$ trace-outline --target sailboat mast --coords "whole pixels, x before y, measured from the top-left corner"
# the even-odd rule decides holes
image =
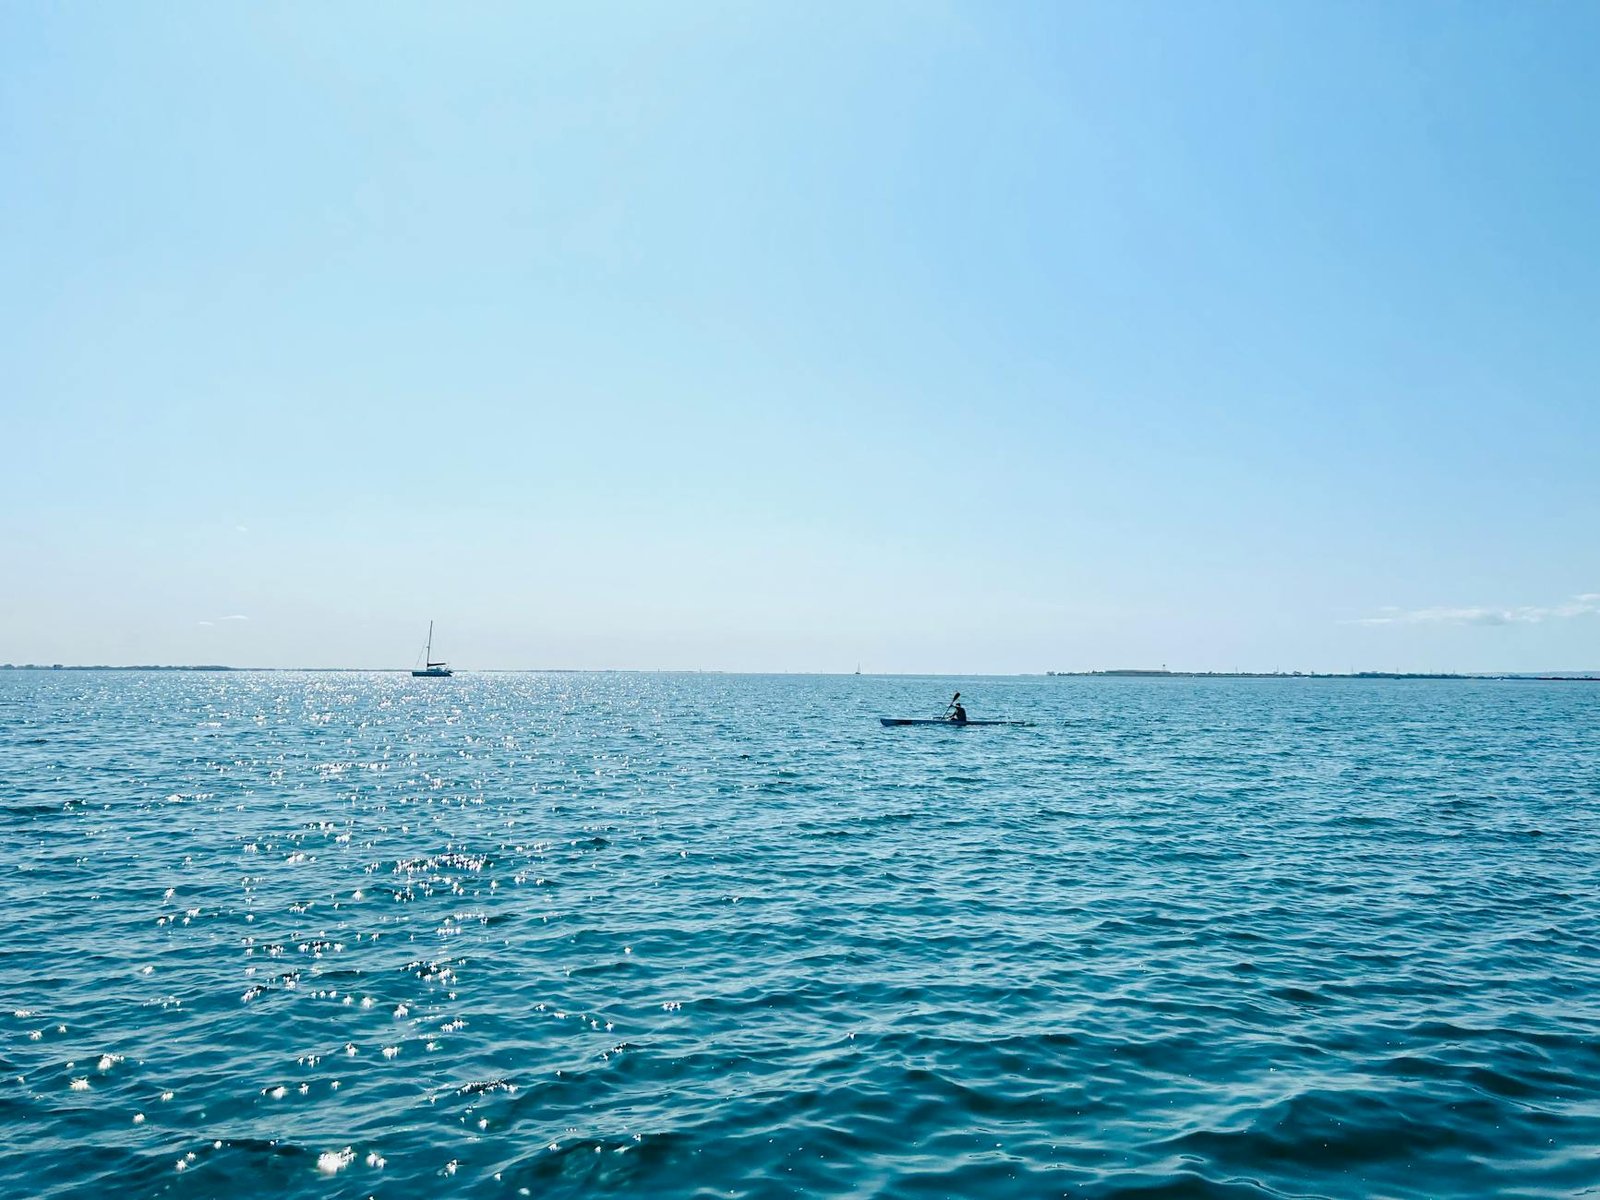
[[[434,622],[430,620],[430,625],[426,651],[425,654],[425,663],[431,666],[431,645]]]

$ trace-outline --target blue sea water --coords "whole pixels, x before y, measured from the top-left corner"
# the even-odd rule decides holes
[[[0,674],[0,1196],[971,1197],[1540,1197],[1600,1195],[1600,685],[1576,683],[1306,680],[945,679],[616,674],[483,674],[428,681],[397,674],[12,673]],[[881,729],[877,715],[933,715],[959,686],[974,717],[1027,717],[1027,729]]]

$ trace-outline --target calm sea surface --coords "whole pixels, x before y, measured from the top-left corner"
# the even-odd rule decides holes
[[[0,1196],[973,1197],[1571,1197],[1600,1193],[1600,685],[1499,682],[997,679],[631,675],[172,674],[0,673]],[[1029,729],[881,729],[876,715],[934,715],[958,686],[973,717],[1027,717]]]

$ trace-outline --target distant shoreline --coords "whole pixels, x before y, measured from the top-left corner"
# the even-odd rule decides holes
[[[1321,679],[1450,680],[1502,680],[1600,682],[1600,676],[1592,672],[1546,672],[1451,673],[1362,671],[1346,672],[1257,672],[1183,671],[1123,669],[1069,672],[1055,671],[1046,672],[1047,677],[1064,678],[1179,679],[1229,678],[1244,679]]]
[[[1267,672],[1177,671],[1145,669],[1112,669],[1087,671],[1052,671],[989,676],[995,678],[1066,678],[1156,680],[1169,679],[1388,680],[1600,682],[1600,673],[1590,671],[1447,673],[1362,671],[1348,672]],[[188,665],[128,665],[24,664],[0,663],[0,671],[69,672],[99,671],[116,672],[246,673],[253,672],[292,673],[371,673],[408,674],[411,668],[327,667],[239,667],[216,664]],[[457,674],[519,674],[523,673],[588,674],[848,675],[852,672],[735,671],[686,668],[541,668],[489,668]],[[982,674],[868,673],[867,677],[932,678],[982,678]]]

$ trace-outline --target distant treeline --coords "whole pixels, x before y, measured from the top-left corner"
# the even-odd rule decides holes
[[[1048,677],[1129,678],[1208,678],[1281,679],[1302,678],[1341,679],[1426,680],[1512,680],[1581,681],[1600,682],[1600,676],[1584,672],[1476,674],[1366,671],[1342,672],[1273,672],[1173,671],[1162,669],[1113,669],[1089,671],[1046,671]]]
[[[128,665],[122,666],[94,665],[37,664],[31,663],[19,664],[5,663],[0,665],[0,670],[38,670],[77,671],[86,670],[109,671],[205,671],[214,672],[235,670],[237,668],[221,665]]]
[[[1165,669],[1108,669],[1088,671],[1047,671],[1047,677],[1187,678],[1351,678],[1374,679],[1472,679],[1505,677],[1449,673],[1418,673],[1367,671],[1334,673],[1328,672],[1274,671],[1173,671]]]

